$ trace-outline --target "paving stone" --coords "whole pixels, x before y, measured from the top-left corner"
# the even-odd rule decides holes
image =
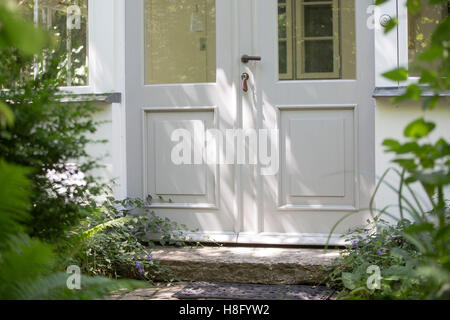
[[[179,299],[221,299],[244,300],[328,300],[334,293],[326,287],[320,286],[315,287],[303,285],[262,285],[254,284],[224,283],[196,282],[187,285],[173,296]]]

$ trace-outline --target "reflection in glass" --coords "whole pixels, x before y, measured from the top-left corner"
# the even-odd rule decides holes
[[[278,7],[279,79],[284,80],[325,79],[354,79],[356,71],[355,14],[354,0],[278,0]]]
[[[421,0],[421,13],[417,15],[408,14],[408,51],[410,67],[409,74],[412,76],[420,76],[419,72],[416,69],[415,71],[411,61],[416,61],[418,55],[419,55],[429,46],[431,35],[438,24],[444,20],[448,15],[450,4],[432,5],[428,5],[428,1]]]
[[[52,53],[63,58],[58,68],[60,72],[58,79],[60,86],[84,86],[88,85],[88,0],[16,0],[17,6],[20,13],[23,17],[29,21],[33,21],[43,28],[51,31],[57,40],[57,45]],[[36,68],[39,70],[45,69],[45,58],[37,64]]]
[[[216,76],[216,51],[215,0],[145,0],[145,84],[152,84],[215,82]]]

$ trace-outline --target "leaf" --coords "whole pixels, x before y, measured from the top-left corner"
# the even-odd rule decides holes
[[[398,81],[398,82],[402,81],[406,81],[408,78],[408,70],[407,70],[404,68],[399,68],[387,72],[383,74],[384,77],[393,81]]]
[[[418,139],[422,138],[426,136],[435,129],[436,125],[432,122],[427,122],[422,118],[420,118],[412,122],[405,128],[404,133],[405,137],[409,137],[414,139]]]
[[[432,223],[424,222],[425,223],[413,224],[405,229],[404,231],[411,234],[416,233],[428,232],[432,232],[435,228],[435,227]]]
[[[414,15],[417,15],[420,11],[421,7],[421,3],[420,0],[407,0],[407,3],[408,13],[410,13]]]
[[[432,45],[426,49],[419,55],[418,59],[422,61],[432,61],[437,59],[443,57],[444,53],[444,50],[442,46]]]
[[[402,168],[404,168],[408,170],[415,169],[417,168],[417,166],[414,159],[394,159],[392,162],[399,164]]]
[[[433,109],[437,104],[440,98],[441,97],[437,94],[434,95],[430,97],[426,97],[423,101],[422,106],[424,109]]]
[[[0,247],[4,244],[7,238],[15,233],[22,228],[20,224],[30,218],[27,212],[30,207],[28,189],[30,185],[30,181],[25,176],[32,171],[29,169],[6,163],[4,160],[0,159]]]
[[[384,33],[386,34],[390,32],[391,30],[395,29],[395,28],[398,24],[398,19],[396,18],[390,18],[384,28]]]
[[[343,284],[346,288],[350,290],[354,290],[357,286],[357,284],[360,279],[360,277],[354,273],[344,272],[342,274],[342,280]]]
[[[10,47],[14,47],[20,50],[23,55],[32,55],[51,45],[52,41],[51,37],[46,31],[37,28],[31,23],[20,18],[17,13],[8,8],[2,3],[0,6],[0,19],[1,23],[0,34],[0,48]]]
[[[0,102],[0,128],[8,126],[11,126],[14,122],[14,115],[10,108],[5,104],[1,101]]]

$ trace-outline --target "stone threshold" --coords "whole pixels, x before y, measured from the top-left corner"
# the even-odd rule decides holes
[[[334,249],[325,251],[324,249],[298,248],[250,247],[198,246],[196,247],[157,247],[152,250],[153,258],[159,261],[161,265],[169,268],[173,276],[180,281],[198,281],[267,284],[304,284],[315,285],[323,282],[326,275],[322,267],[330,265],[335,258],[339,256],[339,251]]]

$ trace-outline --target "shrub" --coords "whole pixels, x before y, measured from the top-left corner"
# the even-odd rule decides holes
[[[138,199],[125,199],[120,201],[110,197],[106,200],[96,213],[89,216],[71,235],[72,243],[70,250],[73,256],[73,262],[82,266],[83,271],[92,275],[104,275],[111,278],[120,278],[124,277],[142,279],[149,281],[160,280],[168,281],[173,280],[169,269],[162,267],[159,262],[154,260],[151,251],[155,245],[153,238],[163,245],[184,245],[189,239],[186,234],[187,228],[168,219],[163,219],[150,210],[151,196],[144,200]]]
[[[28,224],[28,233],[47,241],[56,242],[64,238],[68,230],[75,225],[91,211],[95,208],[94,200],[104,187],[91,174],[92,170],[98,167],[96,159],[91,159],[85,151],[88,144],[97,142],[88,137],[96,131],[98,124],[92,120],[92,115],[97,109],[89,103],[60,103],[60,94],[56,77],[59,58],[47,58],[47,69],[34,79],[23,75],[21,67],[26,67],[31,58],[22,58],[17,49],[10,48],[0,51],[0,81],[8,90],[2,91],[4,102],[13,115],[15,125],[0,128],[0,156],[9,162],[34,169],[28,174],[32,182],[31,200],[33,205],[31,211],[32,218]],[[75,162],[76,166],[68,167],[68,164]],[[85,176],[79,180],[80,172]]]

